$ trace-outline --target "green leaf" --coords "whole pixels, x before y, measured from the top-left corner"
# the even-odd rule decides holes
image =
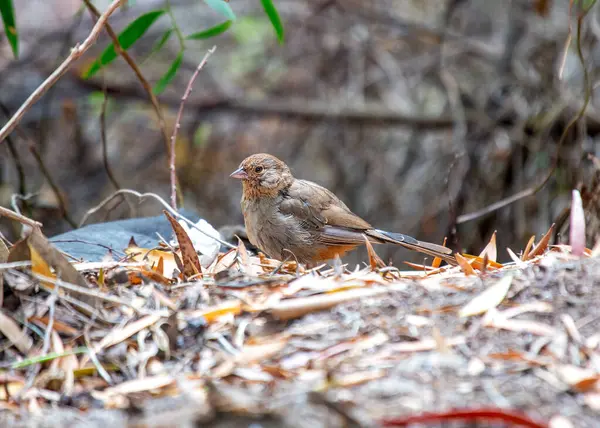
[[[278,39],[280,43],[284,43],[284,29],[279,14],[272,1],[273,0],[261,0],[264,9],[271,22],[271,23],[275,30]]]
[[[15,58],[18,58],[18,35],[16,27],[14,9],[13,5],[12,0],[0,0],[0,12],[4,24],[4,28],[6,36],[10,44]]]
[[[158,94],[162,93],[175,76],[182,62],[183,56],[183,51],[180,51],[178,55],[171,65],[167,71],[160,79],[156,84],[153,89],[154,94],[158,95]]]
[[[74,349],[60,353],[53,352],[43,355],[32,357],[21,361],[17,361],[11,364],[10,369],[19,369],[35,364],[42,363],[66,356],[78,354],[87,353],[88,349],[85,347],[79,347]]]
[[[233,11],[228,3],[223,0],[204,0],[208,6],[228,19],[234,21],[236,17]]]
[[[124,50],[126,50],[134,44],[148,29],[157,19],[166,12],[163,10],[156,10],[147,13],[140,16],[131,23],[119,34],[118,39],[119,43]],[[95,61],[85,73],[82,78],[86,79],[91,77],[99,71],[103,66],[107,65],[117,57],[117,53],[112,42]]]
[[[218,35],[224,32],[232,25],[233,21],[229,20],[222,23],[200,32],[194,33],[186,37],[186,39],[193,40],[207,39]]]
[[[153,54],[160,50],[166,43],[169,39],[173,33],[174,29],[170,29],[166,31],[165,32],[161,38],[153,47],[151,53],[152,54]]]

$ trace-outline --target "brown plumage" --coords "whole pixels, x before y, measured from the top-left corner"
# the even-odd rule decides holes
[[[375,229],[367,222],[350,211],[348,207],[330,191],[310,181],[295,179],[286,164],[272,155],[264,154],[255,154],[245,159],[231,176],[242,180],[243,192],[241,204],[249,241],[271,257],[281,260],[292,257],[303,263],[315,263],[333,258],[336,254],[340,256],[356,247],[365,243],[365,237],[374,243],[389,243],[398,245],[436,257],[439,257],[451,264],[456,264],[450,249],[434,244],[419,241],[409,236]]]

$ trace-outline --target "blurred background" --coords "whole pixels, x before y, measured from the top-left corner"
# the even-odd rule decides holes
[[[259,0],[230,0],[237,18],[226,32],[207,40],[186,40],[182,64],[172,82],[158,98],[170,137],[181,98],[193,72],[209,47],[218,47],[197,79],[186,105],[177,142],[177,169],[186,207],[194,210],[216,227],[242,223],[240,183],[228,177],[246,155],[267,151],[288,163],[296,176],[323,184],[339,196],[351,209],[377,227],[440,243],[446,235],[450,246],[478,254],[496,229],[501,260],[507,260],[506,246],[518,253],[533,233],[539,237],[556,221],[560,239],[567,231],[571,189],[581,189],[588,222],[588,247],[594,244],[598,226],[598,168],[600,120],[597,96],[600,25],[598,4],[585,17],[579,14],[589,1],[576,2],[571,14],[568,1],[536,0],[274,0],[285,28],[285,42],[280,44]],[[111,40],[104,30],[97,43],[25,116],[8,141],[0,143],[0,206],[19,203],[23,213],[41,221],[48,236],[72,229],[87,211],[120,187],[169,197],[168,156],[157,116],[143,87],[121,57],[87,80],[81,76]],[[75,44],[86,38],[95,21],[79,0],[22,0],[15,3],[20,45],[16,60],[3,33],[0,37],[0,124],[4,124],[38,85],[60,64]],[[224,18],[201,1],[171,0],[173,20],[164,14],[129,51],[151,85],[157,82],[177,56],[181,46],[177,37],[171,37],[156,53],[152,50],[175,21],[184,36],[219,24]],[[161,207],[151,200],[140,204],[132,197],[129,203],[95,213],[88,222],[161,214]],[[465,223],[461,217],[540,183],[551,170],[558,154],[558,163],[547,185],[534,195]],[[109,18],[117,33],[143,13],[165,6],[164,1],[133,1]],[[390,246],[376,248],[383,259],[422,261],[422,257]],[[10,240],[16,239],[16,226],[0,217],[0,230]],[[103,156],[101,115],[106,129],[106,163]],[[367,260],[364,253],[350,254],[348,261]],[[110,2],[104,0],[93,2],[102,12]],[[33,154],[39,153],[45,172]]]

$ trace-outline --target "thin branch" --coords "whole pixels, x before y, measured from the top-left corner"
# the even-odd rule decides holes
[[[578,57],[582,66],[584,81],[584,101],[582,106],[574,117],[568,123],[565,127],[558,142],[551,169],[540,183],[536,186],[525,189],[518,193],[488,206],[480,210],[467,214],[462,215],[458,217],[456,223],[460,224],[480,218],[526,197],[534,195],[544,188],[554,174],[558,166],[560,156],[560,152],[568,134],[575,124],[584,117],[587,108],[591,97],[590,82],[589,73],[584,60],[581,44],[581,35],[583,19],[597,1],[595,0],[577,17],[577,28],[576,47]]]
[[[108,101],[108,97],[104,86],[103,96],[103,100],[99,119],[100,123],[100,129],[102,148],[102,152],[103,164],[108,177],[110,181],[116,189],[114,190],[119,190],[121,187],[114,175],[108,161],[107,147],[106,128],[106,113]]]
[[[173,131],[170,144],[170,157],[169,161],[170,167],[171,191],[171,205],[173,209],[177,210],[177,202],[176,198],[177,186],[177,181],[175,165],[175,160],[176,152],[175,147],[177,134],[180,127],[180,124],[185,103],[187,99],[192,91],[194,82],[210,56],[215,52],[217,46],[213,46],[205,55],[190,79],[181,101]]]
[[[156,200],[170,213],[177,218],[183,221],[191,227],[199,231],[208,237],[231,249],[235,249],[237,247],[221,239],[211,235],[196,226],[196,224],[183,216],[169,205],[163,198],[153,193],[145,193],[143,194],[133,190],[127,189],[122,189],[115,192],[111,195],[103,200],[101,203],[87,211],[80,223],[79,227],[83,226],[89,217],[98,211],[116,197],[123,194],[131,194],[143,200],[147,197],[150,197]]]
[[[40,154],[36,147],[32,145],[28,148],[36,160],[44,177],[45,177],[56,196],[58,200],[61,213],[63,217],[73,228],[77,227],[76,223],[72,219],[69,214],[66,207],[66,203],[57,185],[52,178],[47,168],[46,167]]]
[[[77,44],[71,51],[69,55],[55,71],[32,93],[0,131],[0,145],[22,119],[24,115],[53,85],[64,75],[74,62],[80,58],[96,41],[101,30],[107,22],[109,17],[121,4],[124,0],[114,0],[100,17],[87,38],[81,44]]]
[[[6,217],[32,227],[37,227],[41,228],[43,226],[42,223],[36,221],[28,218],[22,215],[7,208],[0,206],[0,216]]]
[[[159,102],[154,94],[150,85],[133,59],[126,50],[122,48],[118,39],[118,35],[114,31],[109,23],[106,23],[105,27],[113,43],[115,50],[126,62],[132,70],[141,84],[148,96],[155,111],[163,139],[166,152],[169,153],[169,139],[164,118],[161,111]],[[90,11],[96,18],[100,19],[100,13],[91,2],[90,0],[83,0]],[[182,200],[182,195],[179,193],[180,200]]]

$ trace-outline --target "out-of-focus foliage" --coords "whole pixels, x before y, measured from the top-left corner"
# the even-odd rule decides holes
[[[137,41],[141,38],[154,22],[164,14],[166,10],[157,10],[143,14],[131,23],[119,34],[118,39],[120,45],[125,51]],[[96,74],[102,67],[108,65],[118,56],[113,43],[110,43],[100,56],[93,63],[83,76],[85,78],[89,78]]]
[[[150,55],[154,54],[162,49],[174,32],[180,41],[180,50],[164,75],[158,80],[153,89],[154,94],[161,94],[175,77],[184,59],[185,47],[185,40],[205,40],[222,34],[232,26],[236,17],[229,3],[222,0],[205,0],[206,4],[212,9],[225,17],[227,21],[204,30],[193,33],[187,36],[183,36],[171,12],[171,5],[167,2],[164,9],[151,11],[140,16],[129,24],[118,36],[118,42],[125,51],[139,40],[155,22],[159,18],[166,13],[170,15],[173,27],[167,30],[154,46]],[[84,74],[83,78],[87,79],[93,76],[103,67],[111,63],[118,56],[114,44],[110,43]],[[271,0],[261,0],[264,9],[274,29],[279,42],[283,44],[284,36],[283,25],[276,8]]]
[[[9,42],[16,59],[18,56],[18,34],[15,21],[15,15],[12,0],[0,0],[0,12],[4,25],[5,34]]]

